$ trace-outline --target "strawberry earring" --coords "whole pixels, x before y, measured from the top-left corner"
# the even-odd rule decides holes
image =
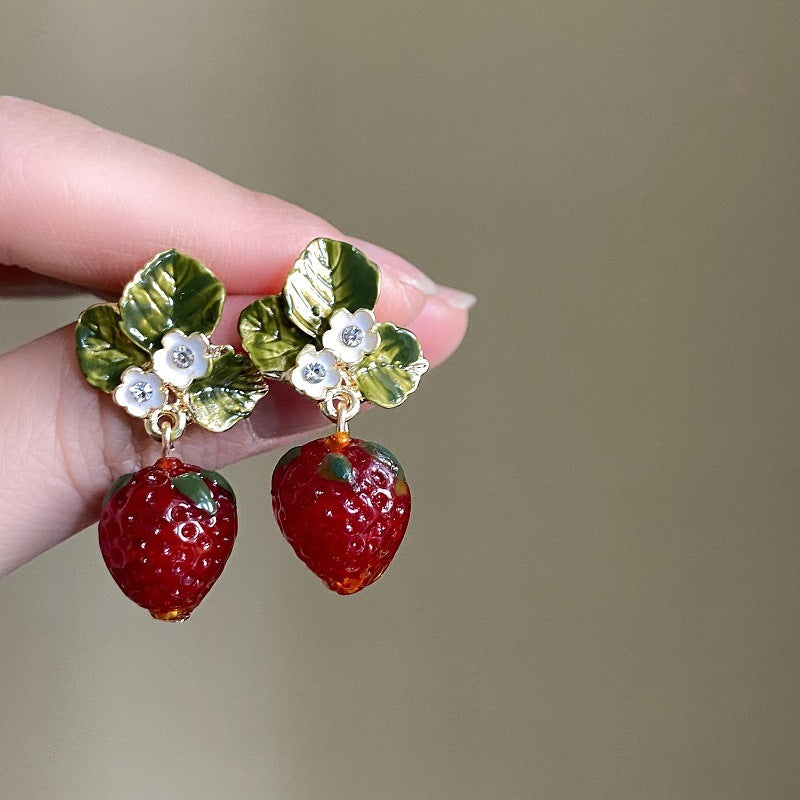
[[[336,433],[289,450],[276,465],[272,480],[272,504],[280,529],[301,560],[337,594],[352,594],[375,582],[387,568],[402,541],[409,520],[411,497],[403,471],[397,459],[384,446],[350,437],[349,424],[365,400],[388,409],[400,405],[415,389],[428,366],[414,333],[389,323],[376,323],[373,311],[379,295],[380,271],[353,245],[322,238],[312,241],[290,271],[281,295],[265,297],[244,309],[238,322],[244,349],[265,377],[289,381],[297,391],[319,402],[323,414],[336,425]]]
[[[225,294],[223,286],[211,272],[197,261],[171,249],[152,258],[124,289],[119,303],[94,305],[81,314],[76,327],[76,347],[79,365],[90,384],[112,395],[114,402],[135,418],[143,420],[147,432],[162,444],[162,456],[151,466],[118,478],[106,494],[98,527],[101,552],[111,575],[125,594],[159,620],[174,621],[186,619],[219,578],[232,549],[237,531],[236,499],[229,483],[218,473],[187,464],[170,455],[176,441],[192,421],[209,431],[222,432],[249,415],[268,387],[247,357],[234,353],[233,347],[212,345],[208,339],[220,320]]]

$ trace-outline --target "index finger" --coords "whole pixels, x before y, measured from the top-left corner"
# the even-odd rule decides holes
[[[50,277],[96,290],[117,292],[141,265],[158,252],[173,247],[199,259],[215,272],[231,294],[259,295],[278,292],[291,265],[310,240],[322,236],[347,240],[333,225],[313,214],[275,197],[250,191],[179,157],[96,126],[76,116],[21,99],[0,97],[0,264],[15,265]],[[381,265],[384,279],[378,313],[401,324],[414,320],[438,287],[415,267],[392,253],[360,243],[365,252]]]

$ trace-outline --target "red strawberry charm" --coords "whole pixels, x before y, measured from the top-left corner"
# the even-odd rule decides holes
[[[219,474],[186,464],[170,455],[189,424],[216,433],[227,431],[251,414],[257,402],[268,393],[267,381],[247,356],[211,340],[222,315],[226,289],[207,267],[189,255],[170,249],[156,254],[127,282],[117,303],[94,304],[80,314],[75,330],[76,362],[90,385],[110,395],[117,406],[133,418],[142,421],[146,433],[161,444],[162,458],[151,466],[117,479],[105,497],[99,523],[99,538],[103,559],[122,592],[161,621],[186,620],[218,579],[231,552],[237,532],[236,500],[231,485]]]
[[[300,559],[335,592],[346,596],[357,592],[376,581],[388,567],[402,540],[408,524],[411,505],[410,492],[401,466],[390,452],[380,445],[350,437],[347,432],[340,432],[289,450],[277,464],[272,479],[273,508],[281,531]]]
[[[106,497],[99,523],[99,538],[102,555],[111,574],[126,596],[149,611],[154,618],[166,621],[185,620],[206,595],[221,574],[233,547],[237,530],[237,517],[235,496],[228,482],[217,473],[186,464],[175,458],[164,457],[151,466],[117,480]]]
[[[379,445],[349,437],[349,424],[365,402],[388,409],[401,405],[416,389],[430,365],[414,332],[375,317],[381,283],[380,268],[352,244],[322,237],[310,241],[288,274],[281,294],[265,296],[243,309],[238,322],[244,350],[265,379],[286,380],[299,393],[317,402],[326,419],[336,424],[336,433],[289,451],[277,464],[272,479],[273,508],[281,531],[304,563],[338,594],[352,594],[375,582],[389,565],[405,533],[409,519],[411,499],[402,468],[392,454]]]

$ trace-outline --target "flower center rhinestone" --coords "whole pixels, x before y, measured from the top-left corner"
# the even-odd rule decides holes
[[[357,347],[364,341],[364,332],[356,325],[349,325],[341,331],[340,338],[343,344],[349,347]]]
[[[305,381],[312,384],[318,384],[323,381],[327,373],[327,371],[324,365],[318,362],[315,362],[307,365],[303,369],[302,375]]]
[[[130,386],[130,395],[139,404],[149,401],[153,394],[153,389],[151,385],[144,381],[138,381]]]
[[[187,369],[194,363],[195,357],[190,348],[184,345],[179,345],[172,350],[171,359],[175,366],[181,369]]]

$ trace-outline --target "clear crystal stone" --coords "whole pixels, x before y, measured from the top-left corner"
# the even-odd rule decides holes
[[[305,381],[312,384],[318,384],[323,381],[327,373],[327,371],[324,365],[318,362],[315,362],[307,365],[303,369],[302,375]]]
[[[148,383],[144,381],[137,381],[136,383],[132,384],[129,391],[131,396],[137,403],[141,404],[149,401],[153,394],[153,387]]]
[[[175,366],[181,369],[187,369],[194,363],[195,357],[190,348],[184,345],[180,345],[172,349],[171,356],[171,360]]]
[[[356,325],[349,325],[342,330],[340,336],[342,343],[349,347],[357,347],[364,341],[364,334],[360,327]]]

